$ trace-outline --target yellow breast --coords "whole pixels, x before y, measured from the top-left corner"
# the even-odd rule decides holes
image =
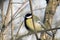
[[[27,21],[26,19],[26,23],[29,28],[34,31],[33,22],[32,24],[32,19],[28,19]],[[35,27],[36,31],[40,31],[42,29],[40,24],[36,22],[34,22]]]

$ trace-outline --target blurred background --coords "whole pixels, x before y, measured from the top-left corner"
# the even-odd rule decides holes
[[[18,40],[36,40],[36,38],[34,34],[28,35],[23,37],[22,35],[24,35],[28,33],[28,30],[25,28],[25,26],[24,26],[24,18],[27,13],[32,11],[30,10],[29,0],[0,0],[0,40],[13,40],[12,38],[14,38],[14,40],[17,40],[18,39]],[[42,23],[44,19],[44,15],[45,15],[46,8],[48,4],[46,3],[46,0],[32,0],[32,8],[33,8],[33,14],[39,18]],[[57,7],[55,12],[55,14],[54,13],[53,20],[52,20],[52,24],[51,24],[52,28],[55,28],[55,26],[60,27],[60,4]],[[60,30],[58,30],[56,31],[55,38],[56,38],[56,40],[59,40],[60,39],[60,36],[59,35],[60,35]],[[41,35],[38,33],[38,36],[40,37],[39,35]],[[4,27],[3,25],[5,25]],[[16,36],[18,36],[16,37]],[[51,34],[51,33],[50,33]],[[20,36],[21,36],[21,37]],[[17,37],[18,37],[18,38]],[[20,37],[20,38],[19,37]],[[16,38],[16,39],[15,38]]]

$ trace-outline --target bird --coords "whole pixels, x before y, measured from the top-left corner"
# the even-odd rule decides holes
[[[33,26],[32,15],[31,13],[27,13],[25,16],[24,22],[25,24],[26,29],[31,32],[34,32],[35,31]],[[42,30],[41,26],[38,22],[39,18],[38,20],[38,17],[34,16],[34,20],[35,28],[37,32],[41,30]],[[41,40],[39,37],[38,40]]]
[[[33,14],[29,13],[25,15],[25,17],[24,21],[26,29],[30,31],[34,31],[33,23],[32,19],[32,15]],[[41,25],[40,26],[38,19],[39,21],[38,17],[34,16],[34,23],[36,31],[38,31],[42,30]]]
[[[37,16],[33,15],[34,22],[35,28],[34,30],[34,28],[32,18],[32,13],[27,13],[24,18],[24,20],[25,28],[30,32],[34,32],[36,30],[38,32],[42,30],[44,30],[45,25],[43,24]],[[47,33],[48,35],[53,36],[51,34]],[[42,40],[40,38],[37,40]],[[44,27],[43,28],[43,26],[44,26]]]

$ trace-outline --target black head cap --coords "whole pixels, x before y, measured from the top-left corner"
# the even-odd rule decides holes
[[[31,13],[27,13],[25,16],[25,18],[32,16],[32,14]]]

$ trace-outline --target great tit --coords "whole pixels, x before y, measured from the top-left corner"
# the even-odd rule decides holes
[[[29,13],[25,15],[25,20],[24,18],[25,24],[26,29],[30,31],[34,31],[34,29],[32,19],[32,14]],[[39,20],[35,15],[34,18],[34,23],[36,31],[41,31],[42,30],[41,26],[38,22],[40,21],[37,20]]]
[[[30,13],[28,13],[25,15],[24,24],[25,22],[25,26],[27,30],[32,32],[35,31],[33,25],[32,18],[32,14]],[[36,31],[41,31],[42,30],[41,26],[38,22],[39,18],[38,20],[38,17],[34,16],[34,23]],[[38,40],[41,40],[39,37]]]

